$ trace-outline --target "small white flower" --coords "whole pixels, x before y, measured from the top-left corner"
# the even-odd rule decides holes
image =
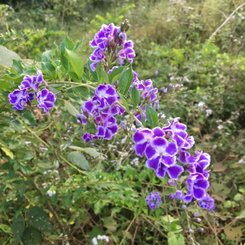
[[[238,164],[245,164],[245,157],[242,157],[238,162]]]
[[[95,236],[92,240],[92,244],[94,245],[98,245],[97,238]]]
[[[138,166],[139,162],[139,158],[137,157],[133,159],[131,163],[132,163],[132,165]]]
[[[54,190],[48,190],[47,193],[48,196],[51,197],[56,194],[56,191]]]
[[[205,106],[205,102],[201,101],[196,105],[200,108],[203,108]]]
[[[217,129],[218,128],[220,130],[221,130],[225,127],[222,125],[218,125]]]
[[[92,240],[92,244],[94,245],[98,245],[98,240],[105,241],[107,243],[109,243],[109,237],[105,235],[98,235],[98,236],[93,238]]]
[[[125,144],[127,139],[127,136],[125,137],[121,140],[121,144]]]
[[[210,109],[208,109],[204,112],[206,112],[206,117],[208,117],[214,112]]]

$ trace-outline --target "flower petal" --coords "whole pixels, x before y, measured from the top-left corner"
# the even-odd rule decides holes
[[[174,165],[174,166],[168,168],[167,171],[170,178],[175,179],[177,180],[182,173],[183,173],[184,169],[183,167],[178,165]]]

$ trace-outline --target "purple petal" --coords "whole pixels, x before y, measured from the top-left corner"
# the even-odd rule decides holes
[[[152,159],[148,159],[146,162],[147,167],[151,169],[154,169],[156,171],[157,170],[159,165],[160,159],[159,157]]]
[[[49,92],[49,90],[47,89],[42,89],[44,90],[40,90],[42,91],[40,92],[42,97],[46,97]]]
[[[169,167],[175,165],[176,161],[176,157],[168,156],[162,156],[161,159],[162,163],[167,167]]]
[[[166,153],[170,155],[170,156],[174,156],[178,151],[177,146],[175,143],[171,142],[170,142],[166,148]]]
[[[193,188],[193,195],[195,198],[200,200],[201,199],[205,196],[205,190],[198,188]]]
[[[160,137],[163,137],[165,134],[163,130],[159,127],[157,127],[153,129],[153,133],[154,137],[158,137],[156,136]]]
[[[85,107],[86,111],[91,112],[92,112],[92,111],[94,107],[94,105],[92,101],[86,101],[84,104],[84,109]]]
[[[145,143],[141,144],[136,144],[135,147],[135,151],[137,155],[142,157],[144,155],[147,144],[148,145],[146,141]]]
[[[156,172],[156,175],[160,178],[164,178],[166,173],[166,168],[162,166],[158,168]]]
[[[178,165],[174,165],[174,166],[168,168],[167,171],[170,178],[175,179],[177,180],[182,173],[183,173],[184,169],[183,167]]]
[[[192,195],[190,194],[186,194],[188,195],[183,196],[182,200],[187,203],[190,203],[192,200]]]
[[[199,179],[201,180],[197,180],[195,183],[195,187],[202,188],[202,189],[206,189],[210,186],[209,185],[208,181],[204,179],[203,180]]]
[[[154,148],[150,145],[148,145],[145,150],[146,156],[148,159],[149,159],[156,155],[156,152]]]
[[[136,143],[140,142],[144,140],[144,136],[141,132],[137,131],[136,131],[133,137],[133,141]]]
[[[163,147],[167,146],[167,140],[163,138],[159,137],[157,137],[153,139],[152,144],[153,147]]]

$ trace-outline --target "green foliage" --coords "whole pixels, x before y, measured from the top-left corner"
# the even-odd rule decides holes
[[[194,1],[127,1],[122,5],[122,1],[69,1],[50,0],[41,5],[38,1],[32,1],[32,5],[16,5],[14,9],[5,5],[0,6],[0,44],[18,53],[21,58],[36,59],[14,61],[12,67],[0,68],[0,189],[3,194],[0,200],[0,244],[57,244],[68,240],[72,244],[88,244],[94,236],[107,234],[112,244],[192,244],[193,240],[203,244],[236,244],[241,241],[244,216],[244,138],[245,134],[244,79],[245,64],[243,44],[244,26],[244,10],[240,10],[211,41],[207,39],[242,1],[218,1],[214,0]],[[167,179],[159,180],[145,166],[144,160],[138,159],[138,164],[134,164],[135,156],[132,146],[132,133],[123,130],[110,142],[101,141],[90,145],[82,143],[81,135],[86,130],[93,133],[94,125],[89,123],[86,129],[76,123],[76,116],[82,103],[93,93],[93,89],[100,83],[117,81],[122,98],[121,103],[132,115],[139,105],[139,95],[134,86],[130,91],[133,74],[130,66],[116,68],[109,76],[99,64],[95,72],[91,72],[85,58],[91,51],[86,48],[88,42],[103,23],[115,22],[118,26],[125,16],[130,20],[131,26],[128,36],[134,41],[137,55],[134,66],[141,78],[152,78],[161,95],[161,107],[157,112],[148,106],[145,125],[154,127],[172,117],[180,116],[182,120],[190,126],[189,132],[195,136],[197,146],[212,155],[211,188],[217,207],[215,215],[198,210],[195,206],[185,209],[169,200],[167,195],[174,192],[174,188],[167,185]],[[49,115],[43,115],[35,105],[22,112],[13,112],[7,100],[8,93],[17,87],[25,74],[35,74],[37,68],[41,69],[51,89],[58,97],[55,110]],[[162,193],[164,201],[162,207],[153,212],[148,210],[144,199],[148,193],[156,190]],[[159,91],[163,86],[167,87],[170,82],[175,85],[182,84],[181,90],[170,89],[166,95]],[[63,37],[65,32],[69,32],[77,41]],[[197,221],[193,214],[200,211],[201,222]],[[158,113],[165,115],[160,120]]]
[[[124,71],[122,75],[118,80],[119,86],[118,84],[119,88],[119,92],[120,92],[124,95],[126,95],[129,89],[131,84],[132,84],[133,78],[133,72],[131,67],[129,67],[125,70]]]

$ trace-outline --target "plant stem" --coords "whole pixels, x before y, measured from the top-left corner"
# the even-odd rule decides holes
[[[245,6],[245,3],[244,3],[240,5],[226,18],[226,19],[212,34],[209,38],[208,40],[212,40],[213,36],[214,38],[218,32],[224,27],[227,22],[228,24],[228,22],[233,16],[236,12],[244,6]]]
[[[49,144],[42,139],[28,126],[20,117],[16,112],[15,115],[16,115],[18,119],[27,130],[28,131],[37,139],[43,144],[47,147],[49,147]]]
[[[128,226],[124,233],[128,232],[130,228],[134,222],[136,218],[136,216],[134,216],[134,217]],[[125,239],[125,236],[123,236],[123,238],[120,243],[119,245],[122,245]]]

